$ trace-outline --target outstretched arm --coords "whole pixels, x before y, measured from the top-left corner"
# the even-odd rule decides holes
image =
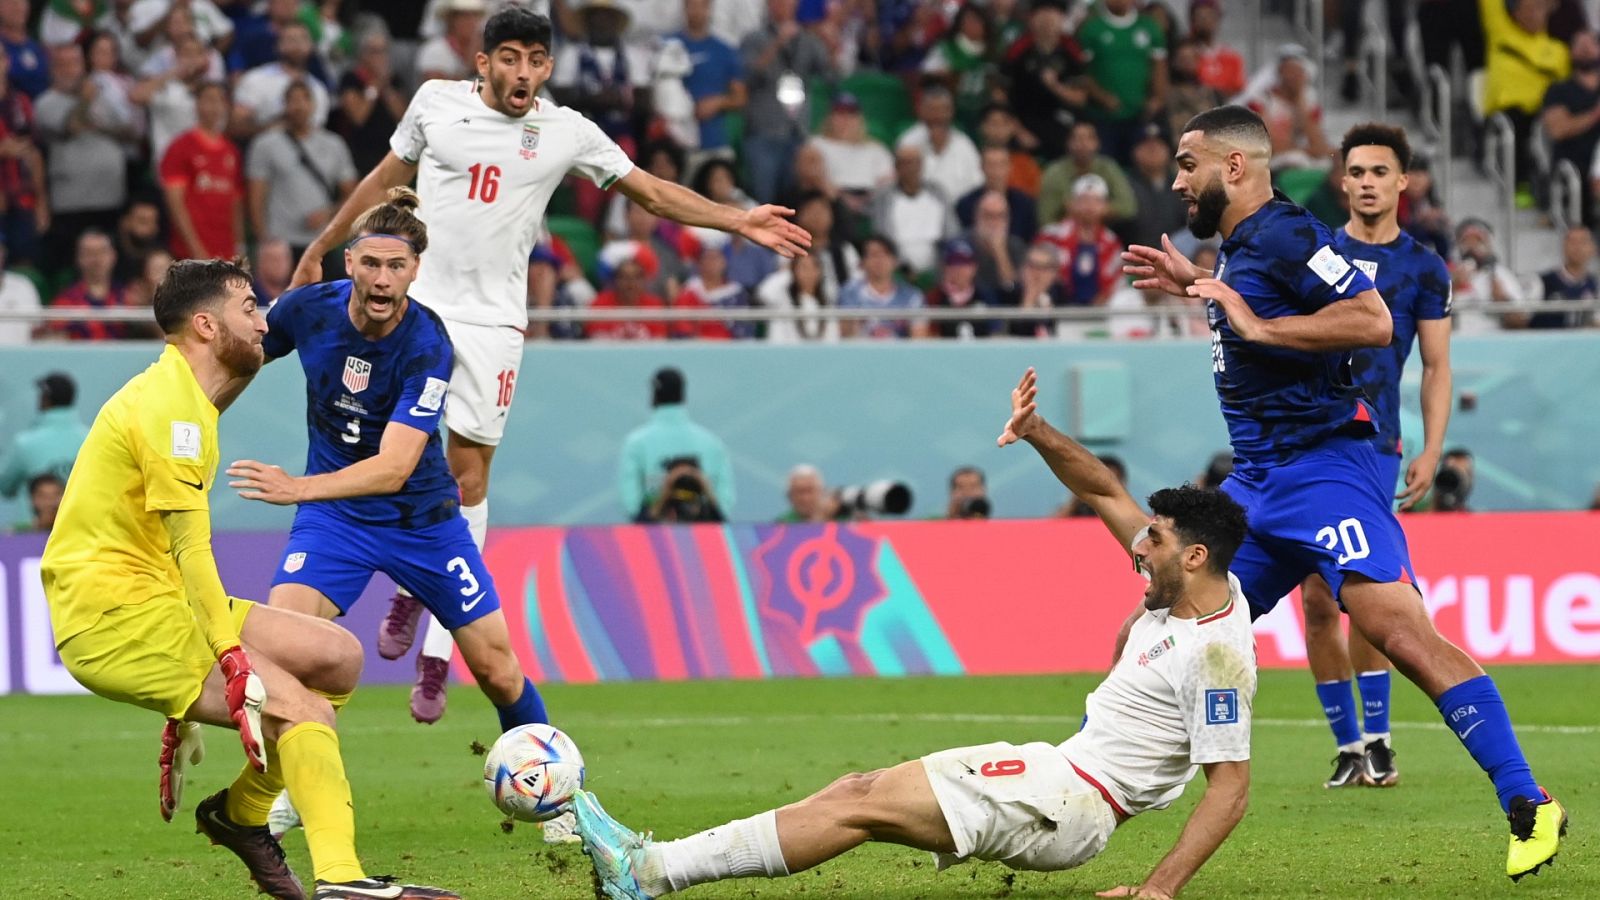
[[[430,433],[400,422],[389,422],[383,432],[377,454],[333,472],[298,477],[289,475],[279,467],[251,460],[241,460],[230,465],[226,471],[229,476],[240,480],[230,481],[229,486],[238,489],[242,498],[282,505],[388,494],[399,491],[414,471]]]
[[[1232,329],[1243,339],[1251,342],[1309,352],[1331,352],[1371,347],[1386,347],[1392,339],[1392,318],[1385,302],[1376,290],[1370,289],[1350,298],[1330,303],[1313,313],[1262,319],[1255,314],[1240,294],[1219,280],[1207,277],[1196,281],[1186,290],[1189,296],[1214,301],[1222,308]]]
[[[406,162],[391,151],[363,178],[319,235],[306,250],[294,273],[290,288],[319,281],[321,277],[321,260],[325,254],[348,239],[350,228],[364,211],[384,201],[391,188],[409,184],[416,175],[417,165]]]
[[[1098,897],[1138,897],[1173,898],[1223,842],[1242,819],[1247,809],[1249,781],[1249,761],[1241,761],[1210,763],[1203,766],[1207,784],[1204,794],[1189,818],[1175,845],[1139,887],[1121,887],[1099,893]]]
[[[788,220],[795,210],[772,205],[759,206],[747,211],[717,203],[683,186],[663,180],[635,167],[617,182],[617,187],[625,195],[653,214],[692,226],[708,227],[740,235],[787,258],[804,255],[811,244],[810,234]]]
[[[1062,484],[1092,508],[1106,524],[1125,552],[1132,554],[1130,546],[1134,537],[1150,520],[1109,468],[1083,446],[1055,429],[1037,413],[1037,373],[1030,366],[1011,393],[1012,414],[996,443],[1002,447],[1022,439],[1033,446]]]

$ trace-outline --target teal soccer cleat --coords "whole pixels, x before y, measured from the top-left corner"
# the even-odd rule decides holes
[[[645,837],[627,828],[608,815],[591,792],[581,791],[572,799],[572,810],[576,817],[576,830],[582,840],[584,853],[588,855],[594,868],[596,897],[608,900],[652,900],[643,889],[634,874],[635,856],[643,852],[646,841]]]

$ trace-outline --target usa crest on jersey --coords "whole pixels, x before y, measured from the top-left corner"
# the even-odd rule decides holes
[[[365,390],[370,381],[371,363],[354,356],[347,356],[342,378],[342,383],[350,393],[355,394]]]

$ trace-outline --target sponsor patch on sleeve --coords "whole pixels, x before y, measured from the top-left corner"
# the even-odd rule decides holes
[[[448,386],[448,381],[430,377],[426,381],[424,389],[417,402],[417,407],[438,412],[443,402]]]
[[[182,421],[174,421],[171,425],[171,454],[174,459],[199,459],[201,454],[201,428],[199,424]]]
[[[1234,688],[1227,689],[1214,689],[1205,691],[1206,721],[1207,725],[1234,724],[1238,722],[1238,691]]]
[[[1305,264],[1329,286],[1335,286],[1351,269],[1350,264],[1335,250],[1330,246],[1324,244]]]

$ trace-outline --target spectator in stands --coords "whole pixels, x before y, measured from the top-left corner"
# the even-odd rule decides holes
[[[986,480],[983,470],[975,466],[967,465],[956,468],[949,477],[947,506],[944,519],[990,519],[992,510],[986,489]]]
[[[1563,239],[1562,266],[1540,274],[1543,300],[1594,300],[1600,297],[1600,285],[1594,273],[1596,246],[1592,231],[1581,225],[1575,225],[1567,230]],[[1592,311],[1577,312],[1547,312],[1535,313],[1529,318],[1526,327],[1534,329],[1553,329],[1591,326],[1594,320]]]
[[[899,254],[911,271],[919,274],[929,272],[934,268],[939,243],[955,233],[955,217],[948,202],[940,189],[926,181],[923,175],[924,160],[920,149],[913,144],[898,146],[894,153],[895,181],[879,191],[873,201],[872,220],[875,233],[889,238],[900,249]]]
[[[829,298],[838,298],[842,286],[861,275],[861,253],[841,235],[837,226],[834,206],[823,194],[812,194],[801,199],[793,206],[796,210],[795,223],[812,235],[812,246],[808,254],[817,258],[821,268],[823,289]]]
[[[444,25],[443,32],[425,42],[419,49],[415,63],[417,84],[433,79],[460,80],[474,79],[477,75],[476,56],[482,48],[482,27],[488,7],[486,0],[445,0],[437,6],[436,15],[442,17]]]
[[[44,47],[29,34],[28,27],[29,7],[28,0],[0,0],[0,45],[10,62],[6,77],[11,87],[31,99],[36,99],[51,85],[50,66]]]
[[[1197,52],[1196,71],[1199,83],[1214,90],[1223,97],[1230,97],[1243,91],[1246,86],[1244,60],[1237,51],[1220,42],[1219,33],[1223,12],[1220,0],[1190,0],[1190,38]]]
[[[1199,487],[1206,489],[1220,488],[1223,483],[1234,470],[1234,459],[1231,451],[1220,451],[1211,457],[1206,468],[1198,477],[1195,482]]]
[[[707,158],[715,157],[732,160],[735,156],[728,132],[728,114],[742,111],[747,99],[742,62],[736,49],[712,32],[712,0],[683,0],[684,30],[675,35],[689,53],[694,68],[682,81],[694,102],[694,116],[698,121],[698,146],[688,167],[690,171],[696,171]]]
[[[958,237],[947,242],[942,253],[942,264],[937,282],[927,293],[926,304],[929,308],[964,309],[971,311],[972,319],[942,319],[930,322],[932,333],[940,337],[963,339],[991,336],[1002,331],[1002,322],[986,317],[987,311],[999,305],[999,296],[980,288],[977,282],[977,257],[975,249],[965,238]]]
[[[848,283],[841,289],[838,304],[839,308],[861,308],[888,311],[920,310],[925,304],[923,294],[914,287],[898,279],[899,253],[894,240],[880,234],[865,239],[862,251],[862,276]],[[841,322],[841,335],[846,338],[887,338],[924,337],[928,335],[927,323],[921,320],[881,319],[854,319]]]
[[[298,82],[307,86],[312,98],[311,124],[320,129],[326,123],[331,105],[327,86],[313,74],[310,67],[314,60],[314,46],[310,30],[302,21],[294,20],[283,25],[278,31],[278,60],[249,69],[239,78],[235,86],[231,133],[238,140],[246,140],[280,122],[285,114],[285,101],[288,85]]]
[[[1123,283],[1121,256],[1124,246],[1106,225],[1108,189],[1103,179],[1091,174],[1080,177],[1073,185],[1069,216],[1061,222],[1041,230],[1038,240],[1055,246],[1062,256],[1059,278],[1067,305],[1082,306],[1105,306],[1112,293]],[[1104,327],[1102,322],[1062,322],[1055,332],[1060,336],[1085,336],[1093,327]]]
[[[1039,191],[1042,171],[1034,154],[1039,144],[1032,135],[1023,130],[1009,107],[995,102],[986,107],[979,116],[978,135],[982,147],[995,146],[1005,148],[1011,155],[1011,175],[1008,187],[1022,192],[1031,198],[1036,197]]]
[[[943,86],[933,85],[924,88],[917,104],[918,122],[901,135],[897,142],[897,148],[914,147],[921,151],[923,178],[937,188],[941,196],[951,203],[983,184],[979,154],[972,140],[955,127],[955,104],[953,95]]]
[[[833,306],[836,293],[830,293],[823,277],[822,258],[814,250],[810,254],[792,259],[787,268],[778,270],[762,281],[756,292],[757,301],[766,308],[776,310],[793,310],[811,312]],[[838,319],[809,318],[773,319],[766,324],[766,339],[776,344],[789,344],[806,342],[835,343],[841,338]]]
[[[1399,222],[1403,229],[1415,239],[1430,247],[1444,259],[1449,260],[1452,254],[1452,238],[1449,218],[1439,201],[1434,186],[1430,160],[1419,152],[1414,152],[1412,162],[1408,169],[1408,184],[1400,199]]]
[[[252,143],[246,163],[249,215],[255,235],[287,240],[298,260],[357,184],[358,176],[346,145],[338,136],[313,122],[313,93],[305,81],[291,82],[285,90],[283,125],[259,134]],[[330,269],[334,273],[343,272],[342,259]],[[331,261],[324,261],[325,270],[331,267]],[[328,256],[343,255],[337,250]]]
[[[646,270],[638,258],[624,258],[615,268],[610,286],[598,294],[591,305],[591,309],[626,308],[665,308],[666,304],[661,297],[648,291]],[[585,323],[585,336],[591,339],[606,340],[628,340],[663,339],[668,337],[668,324],[664,321],[613,320],[609,321],[593,321]]]
[[[1569,78],[1551,86],[1544,96],[1541,118],[1544,129],[1551,141],[1551,166],[1567,161],[1575,167],[1582,181],[1582,220],[1591,226],[1595,224],[1593,176],[1597,148],[1600,144],[1600,41],[1594,32],[1585,30],[1575,35],[1571,48],[1572,74]]]
[[[1387,56],[1386,60],[1388,95],[1385,99],[1388,108],[1410,107],[1415,99],[1415,88],[1407,59],[1407,33],[1413,13],[1411,3],[1406,0],[1385,0],[1381,5],[1387,29]],[[1361,100],[1361,49],[1367,41],[1365,9],[1366,3],[1343,0],[1339,5],[1340,28],[1342,39],[1343,72],[1340,88],[1341,97],[1347,104],[1355,104]],[[1431,20],[1421,27],[1425,30],[1437,27]]]
[[[1092,115],[1100,127],[1107,154],[1124,165],[1130,160],[1133,143],[1138,139],[1142,122],[1158,114],[1165,105],[1168,82],[1166,36],[1154,18],[1139,12],[1134,0],[1101,0],[1078,29],[1077,39],[1087,58],[1087,71],[1093,85]]]
[[[267,306],[288,290],[296,260],[292,249],[286,240],[269,238],[260,242],[257,246],[252,273],[254,277],[254,288],[259,306]]]
[[[1189,120],[1200,113],[1224,104],[1224,95],[1216,88],[1201,81],[1199,68],[1202,60],[1200,45],[1193,40],[1182,40],[1173,45],[1170,55],[1169,82],[1166,109],[1166,120],[1170,134],[1179,135]]]
[[[28,494],[30,518],[16,529],[19,532],[49,533],[53,529],[65,487],[65,481],[55,475],[46,473],[36,476],[28,482]]]
[[[1480,10],[1480,0],[1419,0],[1416,9],[1416,17],[1420,25],[1427,24],[1419,29],[1425,66],[1439,65],[1448,73],[1453,67],[1452,52],[1456,47],[1460,48],[1465,71],[1471,73],[1483,70],[1485,65],[1485,31]]]
[[[144,111],[136,105],[132,97],[133,81],[122,71],[117,42],[113,36],[105,32],[92,32],[85,42],[86,79],[94,83],[99,95],[119,126],[113,131],[129,163],[138,156],[145,128]]]
[[[913,0],[876,0],[877,28],[866,33],[866,50],[878,69],[895,74],[918,71],[937,37],[944,29],[939,5]]]
[[[651,379],[651,414],[648,422],[626,435],[620,456],[617,487],[624,515],[636,520],[661,521],[660,509],[653,515],[648,514],[666,493],[683,489],[705,493],[707,499],[723,513],[731,511],[735,501],[735,482],[727,447],[716,435],[690,419],[686,409],[686,379],[680,370],[671,367],[659,369]],[[676,485],[682,467],[691,469],[697,485]]]
[[[0,496],[14,498],[22,487],[38,476],[51,475],[64,481],[70,473],[77,454],[89,430],[76,411],[77,385],[72,377],[62,372],[52,372],[37,381],[39,415],[34,424],[16,434],[0,469]]]
[[[813,140],[801,146],[795,153],[792,169],[792,185],[778,203],[793,208],[797,199],[812,193],[820,193],[835,201],[839,200],[840,191],[832,181],[828,171],[826,157]],[[889,167],[892,173],[892,155]]]
[[[1475,461],[1472,453],[1465,448],[1457,446],[1447,451],[1442,458],[1439,469],[1435,476],[1433,488],[1423,502],[1416,507],[1420,511],[1445,512],[1470,512],[1469,500],[1475,481]]]
[[[229,70],[220,51],[232,33],[209,22],[202,23],[195,14],[203,8],[192,0],[189,5],[175,4],[162,14],[159,2],[153,6],[143,0],[139,0],[138,8],[130,10],[130,27],[134,30],[131,40],[124,41],[124,59],[133,68],[131,60],[138,59],[136,71],[140,77],[152,77],[177,66],[177,46],[190,38],[200,41],[207,64],[206,80],[220,80],[227,77]],[[222,26],[231,27],[227,18],[217,11]]]
[[[1010,217],[1007,196],[997,191],[986,191],[979,199],[974,208],[974,223],[964,236],[974,249],[977,261],[976,283],[982,291],[1004,298],[1011,295],[1016,289],[1018,273],[1029,244],[1010,232]]]
[[[727,275],[726,236],[721,232],[714,232],[717,238],[705,235],[699,244],[694,272],[672,304],[674,308],[695,309],[717,308],[722,309],[749,309],[752,305],[750,292],[742,285],[729,279]],[[745,340],[757,337],[758,323],[752,320],[726,320],[722,321],[688,321],[676,323],[672,337],[723,340]]]
[[[110,231],[127,199],[126,160],[120,139],[132,125],[86,74],[83,50],[78,44],[65,44],[51,49],[51,88],[39,97],[35,109],[38,134],[48,149],[49,201],[51,205],[52,230],[44,259],[50,261],[66,260],[79,235],[88,228]]]
[[[113,278],[116,261],[116,252],[110,236],[100,229],[91,228],[82,232],[78,238],[75,259],[79,278],[61,290],[50,304],[54,308],[85,308],[104,309],[129,306],[125,286]],[[46,331],[51,335],[76,340],[124,339],[144,330],[131,328],[132,323],[96,321],[53,322]]]
[[[1459,223],[1456,230],[1456,260],[1452,266],[1452,315],[1457,333],[1466,335],[1490,333],[1505,327],[1518,327],[1526,321],[1523,314],[1492,315],[1487,310],[1490,304],[1511,302],[1524,299],[1528,296],[1515,273],[1498,262],[1494,232],[1487,222],[1477,218],[1466,218]]]
[[[649,111],[650,55],[644,47],[625,41],[631,16],[628,8],[615,3],[588,0],[578,7],[584,29],[581,39],[576,39],[557,56],[549,85],[557,101],[582,113],[593,121],[628,153],[634,153]],[[593,194],[593,186],[581,190],[581,194]]]
[[[1101,146],[1098,132],[1092,123],[1085,121],[1073,124],[1066,146],[1067,154],[1044,170],[1038,202],[1038,223],[1042,227],[1057,223],[1066,215],[1071,188],[1083,175],[1097,174],[1109,189],[1109,221],[1119,223],[1132,219],[1137,213],[1137,203],[1132,189],[1121,167],[1111,158],[1100,153]]]
[[[791,469],[788,475],[786,492],[789,508],[775,520],[780,523],[817,523],[829,521],[836,515],[838,505],[837,498],[829,496],[822,474],[817,467],[807,464],[800,464]]]
[[[943,38],[929,51],[922,64],[923,78],[933,77],[955,96],[956,118],[963,130],[971,131],[977,127],[979,114],[989,101],[995,70],[993,61],[994,29],[985,6],[975,3],[964,3],[957,9],[953,22]]]
[[[1053,244],[1040,242],[1027,249],[1016,295],[1018,308],[1033,310],[1049,310],[1066,304],[1058,279],[1063,257]],[[1041,318],[1032,320],[1010,319],[1008,329],[1011,336],[1044,338],[1056,336],[1057,320]]]
[[[1532,126],[1550,87],[1570,75],[1571,61],[1567,46],[1549,34],[1547,28],[1553,5],[1547,0],[1481,0],[1480,5],[1487,51],[1487,72],[1484,84],[1483,110],[1486,118],[1502,112],[1509,119],[1516,136],[1516,176],[1519,184],[1526,184],[1533,175],[1531,149]],[[1523,192],[1518,205],[1532,205],[1531,193]]]
[[[1093,517],[1097,515],[1093,508],[1069,491],[1067,499],[1055,512],[1056,517],[1071,518]],[[1126,466],[1120,458],[1112,454],[1104,454],[1097,457],[1116,477],[1119,483],[1126,487],[1127,481]]]
[[[528,308],[536,309],[589,307],[596,296],[596,290],[589,282],[569,246],[559,237],[548,236],[535,246],[530,255],[528,275]],[[534,339],[547,338],[569,340],[581,338],[583,334],[582,324],[574,321],[559,322],[532,321],[528,327],[527,336]]]
[[[173,48],[173,64],[149,75],[135,85],[131,93],[134,100],[146,107],[149,120],[148,141],[151,160],[158,165],[175,139],[196,126],[198,120],[196,94],[209,81],[220,82],[223,77],[221,70],[212,75],[208,49],[194,34],[180,38]]]
[[[1009,215],[1009,233],[1025,242],[1031,241],[1038,227],[1036,206],[1031,196],[1011,187],[1012,153],[1002,146],[992,145],[984,148],[980,154],[983,183],[957,200],[955,210],[957,219],[962,228],[969,229],[973,226],[978,202],[987,192],[999,192],[1006,198]]]
[[[894,158],[885,146],[870,136],[858,98],[849,92],[839,92],[834,98],[820,134],[810,139],[805,146],[821,155],[829,183],[837,189],[840,201],[853,213],[862,214],[867,212],[873,195],[890,184],[895,177]]]
[[[118,259],[113,275],[116,280],[129,284],[144,272],[146,258],[154,251],[164,250],[164,235],[162,230],[159,204],[147,195],[133,198],[119,218],[115,235],[115,247]]]
[[[195,101],[198,117],[197,126],[175,138],[160,163],[159,174],[170,218],[170,247],[175,258],[230,258],[244,244],[244,168],[235,144],[224,133],[229,112],[227,86],[215,81],[198,88]]]
[[[745,113],[746,127],[743,151],[747,172],[746,187],[757,202],[770,202],[787,188],[788,172],[794,152],[804,140],[809,116],[808,80],[830,77],[835,69],[827,48],[815,35],[803,29],[796,19],[797,0],[767,0],[768,16],[764,27],[746,37],[739,48],[749,94]]]
[[[1272,143],[1272,168],[1275,173],[1286,169],[1329,168],[1332,148],[1322,128],[1322,108],[1312,83],[1316,65],[1305,49],[1296,43],[1279,46],[1276,62],[1258,72],[1244,92],[1236,101],[1248,106],[1263,117]]]
[[[1069,127],[1088,112],[1090,91],[1083,54],[1079,46],[1066,31],[1065,3],[1060,0],[1035,0],[1030,7],[1027,33],[1008,48],[1000,69],[1002,88],[1022,127],[1037,140],[1039,146],[1052,151],[1066,142]]]
[[[143,264],[139,272],[125,282],[128,306],[152,308],[156,287],[161,284],[174,260],[171,254],[164,248],[159,247],[141,257]],[[161,340],[163,335],[154,321],[152,312],[151,321],[129,324],[129,338]]]
[[[662,220],[637,203],[630,200],[626,205],[624,218],[625,232],[619,239],[609,242],[601,248],[601,256],[614,267],[617,260],[627,257],[637,258],[647,273],[646,291],[659,297],[676,297],[688,275],[688,267],[679,253],[678,232],[665,230]]]
[[[1163,234],[1175,236],[1187,230],[1187,206],[1171,189],[1174,176],[1173,153],[1167,134],[1160,125],[1153,122],[1146,125],[1133,149],[1133,166],[1130,172],[1130,184],[1136,200],[1137,215],[1125,225],[1124,234],[1130,244],[1161,247],[1160,238]]]
[[[49,208],[44,158],[34,141],[35,127],[33,105],[28,96],[15,87],[7,78],[10,65],[10,50],[0,45],[0,240],[10,245],[12,262],[31,265],[39,257],[39,237],[49,229]]]
[[[3,233],[0,233],[0,310],[11,312],[33,312],[42,308],[37,288],[33,281],[21,273],[8,269],[7,246]],[[24,321],[0,322],[0,346],[16,346],[26,344],[31,338],[33,327],[31,323]]]
[[[330,116],[330,128],[342,138],[349,148],[357,172],[370,172],[389,151],[389,141],[406,109],[408,99],[402,94],[399,78],[392,72],[389,38],[379,30],[362,36],[354,65],[339,78],[337,104]]]

